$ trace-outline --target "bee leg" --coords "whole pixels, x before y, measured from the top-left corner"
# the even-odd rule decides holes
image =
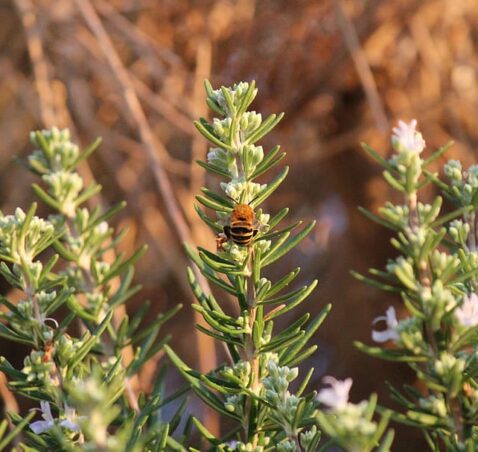
[[[222,233],[220,233],[216,235],[216,247],[217,251],[222,251],[223,249],[223,244],[228,241],[226,234]]]

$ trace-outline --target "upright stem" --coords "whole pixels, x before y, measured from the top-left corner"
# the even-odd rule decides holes
[[[445,394],[445,397],[449,412],[453,419],[454,428],[459,442],[464,442],[463,420],[463,416],[459,399],[456,397],[451,397]],[[416,191],[407,195],[406,199],[409,210],[409,225],[412,231],[413,232],[417,232],[420,226],[420,221],[417,204],[417,193]],[[423,259],[417,263],[418,267],[419,279],[421,285],[426,288],[431,288],[431,275],[427,260]],[[425,322],[425,327],[427,340],[431,347],[435,359],[438,358],[439,351],[434,331],[433,331],[429,322]],[[475,233],[474,228],[470,228],[470,235]],[[474,213],[472,221],[474,225]]]
[[[468,243],[469,251],[472,252],[476,251],[476,215],[475,211],[472,211],[472,212],[468,214],[465,218],[465,219],[468,223],[470,227],[470,232],[468,238]]]
[[[420,221],[417,204],[417,191],[409,193],[406,198],[407,205],[409,209],[409,225],[413,233],[418,232],[420,225]],[[419,280],[422,287],[431,289],[431,277],[430,272],[426,258],[417,262]],[[427,339],[432,348],[433,353],[436,357],[438,350],[435,335],[429,323],[430,322],[425,322],[425,326]]]
[[[470,228],[467,241],[467,248],[468,246],[467,252],[472,253],[476,252],[477,248],[476,239],[477,239],[476,234],[477,233],[476,228],[476,214],[473,210],[470,214],[465,214],[464,219],[466,221]],[[476,291],[478,288],[478,282],[476,277],[470,279],[473,291]]]
[[[246,279],[247,289],[246,299],[248,311],[248,320],[249,332],[246,336],[245,358],[249,362],[251,370],[251,377],[250,388],[254,394],[259,394],[261,388],[259,358],[254,342],[253,335],[253,331],[257,316],[257,308],[256,289],[253,276],[250,276]],[[252,441],[253,446],[257,446],[258,437],[252,430],[251,418],[256,415],[254,413],[255,408],[253,399],[249,397],[246,402],[247,422],[247,439]],[[252,247],[249,250],[249,262],[248,267],[251,275],[254,264],[254,253]]]

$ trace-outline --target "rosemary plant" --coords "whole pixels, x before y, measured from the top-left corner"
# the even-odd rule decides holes
[[[0,443],[0,451],[23,429],[19,450],[30,451],[62,450],[69,451],[89,450],[102,451],[184,450],[169,436],[178,424],[180,412],[168,423],[162,420],[161,407],[168,401],[160,394],[162,377],[150,395],[137,394],[132,382],[145,362],[163,347],[168,338],[158,339],[161,326],[178,308],[159,316],[148,325],[140,328],[148,304],[130,319],[126,314],[116,322],[113,312],[139,290],[140,286],[132,286],[134,263],[145,251],[144,246],[128,258],[120,254],[111,256],[124,233],[116,234],[107,221],[123,207],[124,202],[104,211],[99,207],[89,209],[83,204],[102,189],[96,182],[86,187],[77,170],[78,165],[98,147],[99,139],[83,152],[72,142],[68,130],[53,130],[33,132],[30,137],[36,149],[28,159],[30,169],[41,177],[42,185],[33,184],[34,191],[55,213],[44,219],[36,217],[36,203],[25,212],[19,208],[11,215],[0,214],[0,272],[12,288],[22,291],[21,301],[14,303],[5,296],[0,296],[1,312],[0,335],[4,340],[25,346],[29,349],[22,368],[16,370],[4,357],[0,357],[0,370],[9,378],[9,386],[16,396],[29,398],[38,406],[27,416],[8,413],[15,427]],[[0,433],[5,433],[6,421],[0,424]],[[128,349],[132,352],[129,359],[123,352]],[[42,419],[30,421],[40,414]]]
[[[282,228],[278,226],[290,211],[286,207],[274,215],[265,212],[261,206],[285,179],[289,168],[282,168],[269,183],[261,183],[257,180],[279,164],[285,156],[278,145],[267,153],[256,143],[277,125],[283,115],[272,114],[264,120],[258,112],[248,110],[257,93],[255,83],[242,83],[214,90],[206,81],[207,104],[218,115],[211,124],[203,118],[195,123],[199,132],[213,144],[205,161],[198,161],[199,165],[221,178],[219,193],[206,188],[196,198],[200,205],[196,206],[197,214],[217,235],[217,249],[213,251],[202,248],[195,250],[188,246],[187,251],[204,276],[221,292],[221,299],[201,289],[190,268],[188,273],[190,284],[198,302],[193,306],[203,317],[207,327],[197,325],[198,329],[224,345],[229,361],[205,375],[195,371],[182,361],[173,350],[166,346],[168,354],[200,398],[222,416],[232,420],[234,426],[221,437],[215,437],[198,419],[193,418],[194,423],[213,451],[316,451],[334,442],[352,450],[366,451],[378,446],[388,423],[388,415],[378,424],[372,421],[376,400],[374,396],[358,405],[347,402],[351,381],[340,382],[329,377],[330,388],[323,389],[318,395],[307,388],[313,374],[312,368],[300,379],[297,365],[316,351],[317,346],[308,344],[330,310],[329,304],[314,318],[307,313],[296,318],[281,330],[277,328],[276,321],[302,303],[315,289],[317,282],[285,292],[286,287],[292,284],[300,269],[296,268],[274,282],[264,275],[264,270],[294,248],[314,227],[313,221],[294,234],[290,234],[301,225],[300,220]],[[382,450],[388,450],[394,434],[390,430],[383,439]],[[332,439],[320,448],[321,432],[320,426]],[[239,313],[235,316],[227,306],[227,298],[234,300]],[[293,381],[297,389],[291,394],[290,385]],[[320,404],[327,408],[325,412],[318,411]]]
[[[303,302],[318,282],[286,291],[298,275],[298,267],[274,282],[264,275],[264,270],[294,248],[314,227],[313,221],[294,234],[301,221],[278,227],[288,213],[287,207],[271,216],[261,206],[286,177],[288,168],[281,169],[269,183],[256,182],[285,157],[278,145],[267,153],[256,143],[278,123],[283,115],[272,115],[263,120],[260,114],[247,110],[258,92],[253,81],[215,90],[206,81],[207,103],[219,116],[210,125],[204,118],[196,123],[198,130],[213,143],[205,162],[197,163],[221,178],[221,194],[203,187],[196,209],[201,219],[217,234],[217,250],[187,248],[187,252],[202,273],[215,287],[218,298],[202,289],[190,268],[187,276],[198,302],[194,307],[203,317],[208,327],[196,326],[223,345],[229,361],[205,375],[193,370],[159,336],[161,327],[181,306],[176,307],[145,325],[148,302],[130,319],[123,306],[140,288],[132,285],[135,261],[144,253],[143,247],[128,258],[115,250],[124,233],[116,234],[107,221],[123,208],[123,202],[107,210],[84,207],[101,188],[94,182],[87,187],[76,168],[99,146],[99,139],[83,152],[70,140],[69,132],[56,130],[32,132],[32,142],[36,148],[28,161],[30,169],[41,177],[42,183],[33,185],[34,192],[54,212],[46,219],[36,216],[37,205],[10,215],[0,214],[0,273],[10,286],[22,294],[20,302],[1,295],[0,336],[7,341],[27,347],[24,365],[19,370],[0,355],[0,369],[8,378],[10,388],[18,397],[31,399],[36,406],[28,415],[9,413],[10,431],[6,420],[0,422],[0,451],[15,441],[21,451],[198,451],[190,445],[191,426],[195,426],[214,451],[318,451],[336,444],[350,451],[390,450],[394,432],[387,429],[390,413],[386,411],[376,420],[376,395],[355,405],[348,400],[352,381],[324,377],[327,387],[317,392],[308,389],[314,369],[299,378],[298,364],[313,354],[318,347],[309,343],[331,308],[328,304],[313,320],[307,312],[280,329],[275,322]],[[197,419],[185,414],[186,398],[166,421],[162,407],[181,396],[188,387],[166,397],[163,393],[164,367],[160,371],[151,394],[138,394],[136,378],[143,365],[163,348],[199,397],[222,416],[232,420],[232,428],[217,438]],[[470,251],[462,242],[467,224],[454,223],[458,258],[473,265]],[[452,195],[466,190],[457,183]],[[234,314],[229,301],[235,301],[238,314]],[[462,287],[456,282],[456,290],[465,291],[462,274]]]
[[[416,120],[408,124],[401,121],[392,134],[393,156],[387,161],[365,144],[364,149],[383,167],[385,180],[403,196],[402,204],[386,203],[377,216],[362,209],[367,216],[393,231],[392,245],[398,250],[398,257],[390,260],[384,270],[370,269],[371,277],[355,274],[359,279],[382,290],[398,294],[403,302],[405,317],[399,320],[393,307],[388,308],[385,316],[376,318],[374,323],[382,323],[386,327],[372,332],[373,340],[380,343],[391,341],[393,348],[370,347],[358,342],[357,347],[374,356],[408,363],[426,390],[422,391],[406,385],[402,391],[390,386],[391,396],[404,407],[403,413],[394,413],[395,419],[422,429],[431,450],[476,451],[478,446],[478,367],[477,350],[478,328],[478,298],[477,294],[478,258],[476,243],[476,211],[478,204],[478,165],[473,165],[465,171],[459,161],[449,161],[444,168],[446,180],[440,180],[437,173],[430,171],[430,165],[448,149],[450,144],[441,148],[425,159],[421,157],[426,144],[422,136],[416,129]],[[442,214],[442,196],[436,196],[431,204],[418,201],[420,191],[433,182],[456,209],[446,214]]]

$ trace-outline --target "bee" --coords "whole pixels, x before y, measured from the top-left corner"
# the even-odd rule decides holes
[[[234,208],[231,214],[230,223],[229,225],[224,226],[224,234],[227,239],[232,240],[235,244],[243,246],[249,246],[259,230],[259,224],[253,209],[248,204],[238,203]]]

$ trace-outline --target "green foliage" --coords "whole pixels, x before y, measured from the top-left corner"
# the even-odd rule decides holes
[[[28,347],[22,369],[16,369],[0,355],[0,371],[7,375],[9,387],[17,396],[31,398],[38,407],[27,416],[10,413],[10,433],[4,420],[0,425],[0,451],[16,439],[20,451],[193,451],[190,435],[193,426],[209,445],[207,450],[263,452],[275,450],[313,452],[335,444],[351,451],[390,450],[394,432],[387,429],[391,412],[378,409],[375,395],[355,405],[348,400],[352,381],[324,377],[327,387],[317,392],[309,388],[314,368],[301,375],[297,366],[315,352],[318,346],[309,344],[332,307],[328,304],[314,317],[307,313],[291,318],[295,308],[314,292],[317,281],[298,287],[293,284],[301,269],[293,269],[275,282],[264,276],[264,269],[294,249],[313,230],[314,221],[303,226],[301,221],[283,224],[290,209],[285,208],[271,216],[263,204],[287,177],[287,166],[265,181],[261,180],[286,157],[277,145],[267,153],[257,142],[281,121],[283,114],[262,118],[261,114],[248,110],[258,92],[253,81],[215,90],[206,82],[207,103],[218,116],[211,123],[202,118],[194,125],[213,145],[201,167],[221,177],[219,193],[203,187],[195,208],[200,218],[217,234],[217,250],[186,246],[186,252],[205,278],[220,289],[214,295],[199,284],[192,269],[188,269],[188,279],[197,301],[193,306],[205,322],[197,328],[223,345],[229,361],[205,374],[190,368],[160,336],[161,326],[180,309],[180,305],[145,324],[149,305],[148,301],[130,318],[123,305],[141,289],[133,284],[134,264],[146,250],[143,246],[127,257],[115,250],[123,234],[116,234],[108,221],[125,206],[122,202],[108,209],[85,207],[102,188],[94,182],[87,187],[76,168],[100,145],[99,139],[83,152],[71,141],[68,130],[37,131],[30,136],[36,148],[28,160],[30,169],[42,179],[32,190],[54,213],[46,219],[36,216],[36,203],[25,212],[18,208],[13,215],[0,214],[0,273],[11,286],[23,294],[18,303],[1,296],[0,337]],[[455,260],[436,254],[433,261],[443,280],[455,282],[453,294],[445,283],[435,286],[428,296],[442,301],[406,329],[392,333],[412,348],[405,357],[414,364],[430,357],[420,349],[424,342],[418,323],[427,315],[433,316],[432,331],[438,331],[441,309],[447,309],[452,298],[466,289],[466,278],[476,277],[474,261],[463,249],[470,231],[456,220],[450,233],[460,249]],[[165,368],[160,371],[151,394],[136,394],[133,381],[143,365],[163,348],[189,385],[168,396],[163,393]],[[455,356],[474,336],[474,330],[463,330],[435,368],[435,374],[447,375],[446,383],[437,377],[428,382],[432,390],[447,390],[456,397],[465,366],[478,367],[471,357],[466,365]],[[231,429],[218,438],[199,420],[186,412],[187,402],[181,396],[190,389],[221,416],[230,420]],[[402,162],[386,163],[389,182],[410,196],[420,177],[420,164],[410,155]],[[384,286],[400,291],[402,285],[410,291],[419,289],[413,275],[413,258],[391,263],[389,272],[375,272],[385,278]],[[438,228],[412,257],[418,259],[443,240],[446,233],[437,216],[441,205],[440,199],[430,207],[419,207],[420,218],[430,228]],[[409,407],[408,422],[443,426],[437,415]],[[388,205],[380,221],[399,230],[397,220],[403,212]],[[223,297],[234,298],[240,314],[234,315],[223,309]],[[415,242],[402,233],[396,247],[412,250]],[[166,421],[164,407],[180,398],[176,409]],[[468,192],[466,187],[457,183],[449,197]],[[412,162],[413,174],[393,170]],[[419,313],[415,298],[404,297],[405,303]],[[472,212],[463,203],[455,216]],[[367,351],[384,356],[386,352],[379,348]],[[432,173],[426,176],[427,183],[437,178]],[[440,400],[436,399],[433,408],[441,409]],[[466,272],[457,270],[466,263]]]
[[[478,416],[476,407],[478,380],[478,368],[476,360],[478,319],[478,298],[476,294],[478,278],[478,257],[476,243],[476,213],[478,198],[478,166],[474,165],[464,171],[460,162],[452,160],[444,166],[445,182],[428,169],[429,165],[445,152],[450,145],[442,147],[425,160],[421,157],[425,143],[420,133],[415,130],[416,120],[408,124],[400,122],[392,137],[395,154],[387,161],[365,144],[364,148],[384,169],[384,179],[395,189],[402,193],[404,203],[397,205],[388,203],[379,210],[379,216],[363,211],[368,217],[393,231],[392,245],[398,250],[399,256],[389,260],[384,271],[370,269],[370,276],[354,275],[364,282],[381,290],[399,293],[407,316],[399,320],[393,307],[388,308],[385,316],[376,318],[374,323],[384,321],[386,328],[372,333],[372,338],[378,343],[392,341],[394,348],[371,347],[358,342],[358,348],[378,358],[407,362],[427,389],[425,393],[407,386],[401,391],[390,386],[392,398],[404,407],[403,412],[391,415],[398,421],[421,428],[424,433],[431,450],[469,451],[478,449],[476,432]],[[433,182],[456,210],[442,214],[442,197],[436,196],[430,204],[419,202],[420,191]]]
[[[210,122],[203,118],[195,122],[197,130],[212,143],[206,161],[198,161],[199,165],[215,175],[221,177],[219,193],[204,187],[196,198],[199,204],[195,206],[199,216],[217,235],[218,246],[216,250],[186,248],[190,257],[207,280],[235,299],[240,313],[236,316],[225,312],[223,300],[203,291],[190,268],[188,273],[189,281],[198,303],[192,307],[203,317],[206,326],[196,325],[200,331],[223,343],[228,352],[229,361],[205,375],[192,369],[168,346],[165,350],[199,398],[222,416],[231,419],[233,427],[221,437],[214,436],[198,419],[194,419],[195,426],[214,451],[317,451],[324,431],[331,438],[322,447],[334,442],[352,450],[370,450],[381,443],[384,450],[389,450],[392,432],[383,437],[388,421],[388,414],[378,426],[372,419],[375,411],[375,399],[355,405],[348,402],[348,390],[342,394],[340,407],[336,406],[334,398],[320,398],[325,392],[306,391],[314,369],[300,379],[297,365],[312,354],[318,347],[308,344],[330,310],[329,304],[313,319],[306,313],[281,329],[276,326],[276,319],[293,310],[311,294],[317,285],[317,280],[303,287],[287,289],[300,272],[297,268],[277,281],[272,281],[263,275],[263,269],[294,249],[310,232],[316,223],[311,222],[295,232],[302,222],[281,226],[288,212],[287,207],[272,217],[262,205],[286,178],[289,168],[284,168],[266,182],[258,182],[286,156],[277,145],[267,153],[257,142],[277,125],[283,115],[271,115],[263,120],[261,113],[247,110],[257,94],[255,83],[242,83],[214,90],[206,81],[207,104],[218,116]],[[298,383],[299,390],[294,394],[290,392],[289,383]],[[320,403],[328,407],[327,413],[320,412]]]
[[[31,139],[36,149],[28,159],[30,169],[41,177],[43,185],[33,184],[34,193],[56,212],[45,219],[36,216],[37,204],[33,204],[25,214],[19,207],[13,215],[0,214],[0,272],[9,284],[23,293],[21,299],[16,305],[3,296],[0,301],[4,308],[1,314],[0,335],[10,342],[26,345],[29,350],[22,369],[15,369],[4,357],[0,357],[0,370],[8,377],[10,389],[18,396],[27,397],[39,404],[39,408],[25,417],[10,413],[11,421],[16,427],[0,441],[0,451],[23,429],[21,450],[35,451],[54,450],[76,451],[83,450],[123,451],[166,450],[176,443],[170,436],[175,429],[162,420],[162,397],[160,379],[152,394],[135,394],[131,381],[147,360],[161,349],[167,340],[158,338],[161,326],[177,309],[160,316],[145,327],[140,327],[146,311],[141,311],[131,318],[124,316],[119,324],[112,313],[141,288],[132,286],[135,262],[146,250],[141,248],[128,257],[115,253],[115,247],[120,238],[106,222],[123,207],[123,202],[105,211],[98,207],[90,209],[83,205],[102,188],[94,182],[86,187],[76,167],[98,147],[99,139],[83,152],[71,141],[68,130],[53,130],[32,132]],[[127,361],[122,354],[127,347],[132,347],[133,358]],[[0,426],[1,439],[7,425],[5,420]],[[67,312],[59,323],[59,308]],[[39,411],[42,418],[31,422]],[[176,445],[176,450],[185,450]]]

